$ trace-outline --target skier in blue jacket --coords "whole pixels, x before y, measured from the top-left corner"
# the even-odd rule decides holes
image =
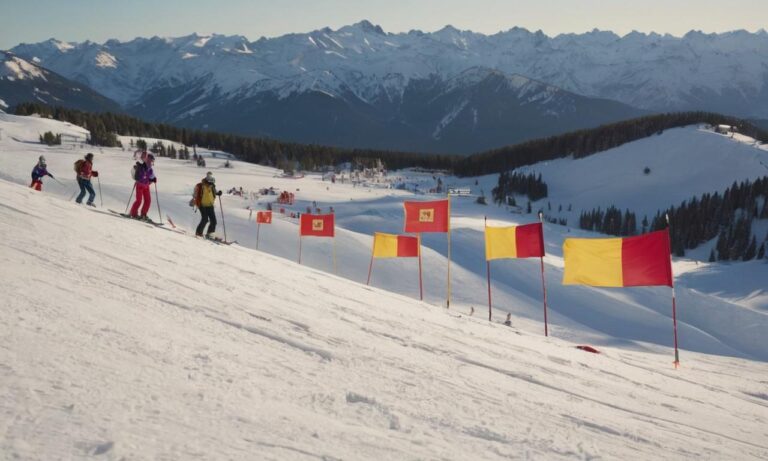
[[[45,157],[41,155],[37,164],[33,169],[31,174],[32,180],[30,187],[38,191],[42,191],[42,178],[45,176],[49,176],[53,179],[55,179],[51,173],[47,171],[47,166]]]

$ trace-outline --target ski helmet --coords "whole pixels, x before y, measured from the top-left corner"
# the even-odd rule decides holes
[[[44,167],[46,164],[47,163],[45,158],[42,154],[39,158],[39,165]]]
[[[215,179],[212,173],[207,171],[205,179],[208,183],[215,184]]]

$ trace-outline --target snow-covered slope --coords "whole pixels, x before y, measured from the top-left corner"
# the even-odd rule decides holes
[[[239,246],[223,247],[81,207],[58,196],[0,180],[0,274],[5,302],[0,323],[1,451],[11,458],[28,459],[297,459],[574,459],[766,459],[767,364],[684,351],[682,369],[673,370],[670,355],[631,351],[620,340],[597,355],[581,351],[568,341],[493,323],[324,273],[281,258]],[[114,205],[119,182],[110,180],[110,166],[117,165],[118,151],[97,155],[109,204]],[[163,188],[174,190],[172,171],[192,168],[159,161]],[[67,152],[48,152],[57,171],[73,157]],[[616,298],[617,321],[635,322],[623,312],[622,298]],[[4,173],[14,160],[5,154],[0,159]],[[16,152],[15,156],[30,160],[36,152]],[[242,223],[230,232],[246,233]],[[176,201],[166,193],[164,203]]]
[[[661,287],[614,290],[561,286],[563,237],[597,235],[547,223],[545,229],[547,254],[545,265],[550,305],[550,330],[554,337],[637,350],[666,351],[671,344],[670,291]],[[316,174],[298,180],[276,177],[278,170],[233,161],[233,169],[222,168],[223,160],[210,158],[207,166],[217,177],[221,190],[242,186],[247,192],[270,187],[295,193],[298,202],[286,212],[302,212],[314,202],[325,211],[334,206],[339,228],[335,244],[339,276],[358,282],[366,282],[373,231],[402,232],[402,199],[422,197],[403,191],[325,182]],[[692,276],[677,279],[681,345],[686,350],[768,360],[763,338],[768,330],[763,281],[768,277],[768,266],[763,262],[749,263],[748,277],[725,271],[720,283],[732,287],[727,294],[705,289]],[[89,150],[76,140],[81,129],[50,120],[0,115],[0,177],[21,184],[28,183],[29,172],[41,153],[46,154],[51,170],[63,184],[47,180],[44,193],[70,200],[75,189],[71,164]],[[488,216],[492,223],[528,223],[532,216],[511,214],[501,207],[477,205],[471,197],[455,198],[452,207],[452,309],[466,314],[474,306],[477,316],[485,316],[487,297],[483,241],[483,216]],[[507,312],[512,313],[517,327],[528,332],[542,332],[541,285],[538,260],[501,261],[493,264],[494,322],[502,322]],[[158,191],[163,214],[190,232],[200,219],[188,206],[191,190],[206,171],[195,167],[194,163],[160,158],[157,163]],[[105,208],[123,210],[133,187],[129,172],[133,161],[130,149],[98,149],[95,153]],[[226,195],[223,203],[228,237],[251,249],[256,247],[256,230],[250,208],[262,208],[276,196],[259,196],[252,200]],[[425,235],[424,264],[425,301],[437,305],[445,305],[447,240],[444,235]],[[412,298],[419,293],[415,260],[376,261],[371,284]],[[259,249],[294,262],[298,256],[297,220],[280,216],[272,226],[261,228]],[[322,239],[307,239],[303,246],[302,263],[332,273],[333,243]],[[38,132],[71,133],[62,146],[49,147],[36,144]],[[474,192],[490,190],[496,178],[480,178],[476,187],[472,178],[460,180],[443,178],[446,183],[467,184]],[[675,274],[704,271],[713,266],[688,260],[674,261]],[[435,186],[432,174],[403,173],[403,181]],[[150,211],[157,217],[156,202]],[[223,236],[223,225],[217,232]]]
[[[522,173],[539,172],[548,186],[548,197],[533,204],[544,209],[546,214],[555,217],[567,217],[575,226],[581,211],[599,207],[605,209],[611,205],[636,212],[640,221],[645,214],[650,220],[659,211],[705,193],[722,192],[736,182],[756,179],[768,175],[768,146],[746,136],[718,134],[703,125],[666,130],[661,134],[639,140],[578,160],[570,158],[536,164],[518,169]],[[573,207],[572,213],[566,212],[569,205]],[[552,210],[547,209],[547,201],[553,206]],[[563,212],[556,211],[562,204]],[[645,174],[646,166],[650,171]]]
[[[205,81],[205,91],[236,95],[274,89],[284,97],[310,87],[337,95],[349,90],[363,101],[400,100],[410,80],[437,76],[444,80],[473,67],[485,67],[540,80],[579,94],[615,100],[653,111],[702,109],[744,116],[765,117],[768,98],[768,33],[737,31],[720,34],[705,34],[693,31],[682,37],[634,32],[622,37],[606,31],[551,36],[516,27],[490,36],[448,27],[435,32],[388,33],[366,21],[334,30],[328,28],[249,42],[244,36],[190,36],[174,38],[141,38],[125,43],[114,40],[103,43],[65,43],[52,39],[43,43],[19,45],[12,50],[29,59],[37,58],[46,66],[66,76],[77,79],[127,106],[135,103],[150,90]]]

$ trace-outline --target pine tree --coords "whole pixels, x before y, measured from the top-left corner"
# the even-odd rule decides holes
[[[759,248],[758,252],[757,253],[757,259],[763,259],[765,256],[765,243],[762,243]]]
[[[743,260],[745,261],[749,261],[755,258],[756,254],[756,249],[757,245],[755,236],[753,236],[750,242],[750,243],[744,253]]]
[[[715,262],[715,254],[714,249],[715,248],[711,249],[710,255],[708,261],[711,262]]]

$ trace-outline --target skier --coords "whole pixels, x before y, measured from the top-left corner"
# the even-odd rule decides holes
[[[158,182],[153,170],[154,156],[150,152],[144,158],[143,163],[136,164],[134,179],[136,183],[135,187],[136,191],[136,199],[130,211],[130,216],[135,219],[148,220],[147,213],[151,204],[150,184]],[[139,208],[141,205],[141,214],[139,217]]]
[[[98,177],[98,171],[93,170],[93,153],[87,153],[84,159],[81,159],[75,162],[75,170],[77,173],[77,181],[80,188],[80,192],[76,199],[77,204],[81,204],[87,190],[89,194],[87,205],[95,207],[94,201],[96,195],[91,182],[91,177]]]
[[[215,178],[211,172],[207,172],[206,177],[199,183],[195,186],[193,199],[201,214],[201,220],[196,229],[196,237],[202,237],[207,223],[208,225],[207,233],[205,235],[206,238],[215,238],[214,235],[217,223],[215,214],[214,205],[216,197],[222,195],[222,191],[217,191],[215,185]]]
[[[53,179],[55,179],[53,175],[47,171],[47,166],[45,157],[41,155],[37,164],[33,169],[31,174],[32,180],[30,187],[38,191],[42,191],[42,177],[49,176]]]

